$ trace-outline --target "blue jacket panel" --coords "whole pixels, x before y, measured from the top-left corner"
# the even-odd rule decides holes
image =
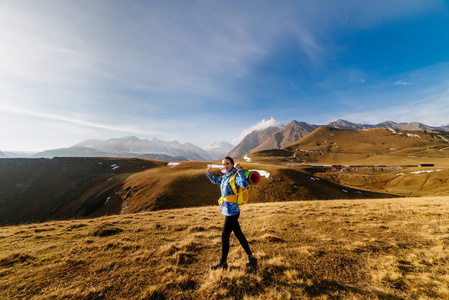
[[[221,177],[217,178],[211,173],[206,174],[212,183],[216,184],[220,184],[221,193],[221,197],[225,199],[225,197],[231,195],[235,195],[231,187],[230,181],[230,177],[237,172],[235,178],[235,182],[236,186],[240,186],[244,188],[248,186],[248,181],[245,175],[243,169],[238,171],[234,168],[229,174],[226,174]],[[226,216],[232,216],[237,214],[240,212],[239,205],[235,203],[224,201],[222,201],[221,208],[221,213]]]

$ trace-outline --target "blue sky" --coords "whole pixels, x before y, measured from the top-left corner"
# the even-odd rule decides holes
[[[0,1],[0,150],[24,150],[35,151],[70,146],[87,139],[105,139],[132,135],[149,139],[177,140],[182,143],[189,142],[202,147],[218,139],[236,143],[249,130],[275,124],[286,124],[293,120],[323,125],[338,119],[374,124],[388,120],[399,122],[417,121],[436,126],[449,122],[449,12],[446,2],[433,0],[383,1],[335,1],[331,0],[303,1],[198,1],[30,0]]]

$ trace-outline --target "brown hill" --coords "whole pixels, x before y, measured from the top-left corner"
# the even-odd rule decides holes
[[[0,221],[0,225],[11,224],[16,224],[24,222],[39,222],[51,219],[63,219],[104,215],[120,213],[121,207],[121,200],[116,193],[120,188],[125,178],[134,173],[166,163],[146,160],[134,159],[79,158],[78,158],[55,158],[51,159],[0,159]]]
[[[444,168],[426,167],[406,168],[384,167],[366,167],[358,168],[350,167],[348,168],[315,169],[310,173],[320,178],[345,186],[349,186],[355,189],[367,189],[373,191],[389,193],[402,196],[449,196],[449,168]]]
[[[312,125],[305,122],[298,122],[294,120],[274,133],[270,128],[268,132],[254,132],[247,136],[229,155],[233,157],[241,157],[248,153],[265,150],[282,148],[296,142],[303,137],[304,137],[320,126],[321,125]],[[415,131],[440,131],[445,132],[449,131],[449,126],[445,125],[434,127],[418,122],[404,123],[396,123],[392,121],[386,121],[376,125],[368,124],[360,124],[341,119],[321,126],[340,129],[359,130],[364,130],[376,128],[386,128],[394,130]],[[261,137],[257,138],[259,134]]]
[[[389,129],[379,128],[356,130],[348,130],[324,127],[320,127],[304,138],[284,148],[294,152],[295,157],[309,163],[343,164],[347,165],[354,164],[378,165],[382,164],[389,165],[417,165],[423,163],[437,163],[443,166],[447,166],[449,162],[446,158],[449,158],[449,134],[445,132],[431,131],[397,131]]]
[[[122,190],[123,206],[122,213],[127,213],[143,211],[149,209],[153,210],[171,208],[177,208],[217,204],[217,200],[220,196],[218,186],[214,186],[205,176],[205,163],[191,162],[184,162],[174,168],[162,167],[134,174],[125,181]],[[269,173],[269,178],[263,177],[260,183],[251,190],[251,202],[278,202],[282,201],[332,199],[392,197],[379,192],[371,192],[343,187],[325,180],[321,180],[314,178],[302,171],[279,166],[242,163],[245,167]],[[217,177],[223,175],[218,171],[214,171]]]
[[[250,153],[251,162],[242,162],[243,166],[261,171],[263,177],[260,183],[252,189],[251,203],[307,200],[378,198],[400,196],[418,196],[449,195],[449,153],[448,136],[440,132],[400,132],[384,129],[348,130],[320,127],[309,135],[283,149],[273,149]],[[215,205],[219,195],[219,187],[211,184],[205,175],[206,162],[181,162],[177,165],[169,165],[165,162],[135,159],[89,158],[57,158],[53,159],[0,159],[0,225],[39,222],[49,220],[94,217],[116,214],[209,205]],[[432,163],[435,167],[417,168],[421,163]],[[337,165],[333,169],[322,165]],[[215,175],[220,176],[220,171],[215,169]]]
[[[211,184],[205,175],[206,164],[202,162],[183,162],[175,166],[163,162],[135,159],[73,158],[57,158],[53,159],[6,159],[0,161],[0,179],[2,183],[0,187],[0,225],[34,222],[41,222],[47,220],[96,217],[105,215],[197,206],[215,205],[220,194],[219,187]],[[277,202],[282,201],[357,198],[380,198],[393,195],[350,188],[311,176],[300,169],[293,169],[286,166],[273,164],[251,164],[242,162],[245,167],[262,171],[268,178],[263,177],[260,183],[253,188],[251,202]],[[221,176],[220,171],[215,170],[216,176]]]

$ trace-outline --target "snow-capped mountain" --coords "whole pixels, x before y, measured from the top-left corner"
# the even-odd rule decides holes
[[[235,146],[229,143],[224,141],[219,141],[217,140],[205,147],[203,149],[218,159],[225,157]]]
[[[443,124],[439,127],[443,130],[441,131],[449,131],[449,123],[445,123],[446,124]]]
[[[438,129],[440,128],[435,128],[422,123],[416,122],[404,123],[406,122],[398,123],[391,121],[386,121],[376,125],[376,127],[383,127],[390,128],[396,130],[405,130],[414,131],[427,130]]]
[[[327,125],[324,126],[329,127],[331,127],[335,128],[344,129],[354,130],[368,128],[373,128],[377,126],[375,125],[363,124],[359,124],[351,122],[346,120],[341,119],[337,119],[339,120],[331,122]]]
[[[144,139],[140,139],[134,136],[127,137],[109,139],[105,141],[97,140],[89,140],[79,143],[67,148],[49,150],[35,154],[34,157],[46,157],[51,158],[56,156],[81,157],[143,157],[156,159],[154,158],[158,156],[165,160],[190,160],[207,161],[216,160],[222,158],[222,153],[227,152],[232,146],[226,145],[222,142],[218,142],[208,150],[203,149],[190,143],[181,144],[177,141],[165,141],[154,138],[150,140]],[[220,150],[220,143],[225,146],[225,150]]]
[[[38,153],[35,151],[32,152],[28,151],[27,151],[3,151],[3,158],[32,158],[34,154]]]

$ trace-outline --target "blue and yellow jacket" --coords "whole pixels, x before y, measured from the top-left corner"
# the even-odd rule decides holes
[[[235,179],[235,185],[245,188],[248,187],[249,183],[242,169],[238,171],[234,168],[230,173],[217,178],[211,173],[206,174],[212,183],[216,184],[220,184],[221,192],[221,196],[224,201],[221,202],[221,211],[222,215],[229,216],[237,215],[240,211],[239,206],[236,202],[229,202],[224,199],[228,196],[235,195],[234,191],[232,189],[230,181],[232,175],[236,174]]]

